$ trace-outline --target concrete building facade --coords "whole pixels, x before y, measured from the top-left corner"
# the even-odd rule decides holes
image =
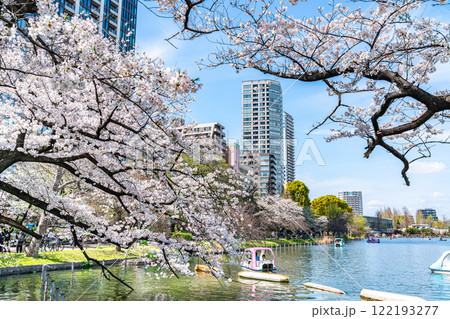
[[[294,121],[292,116],[286,112],[283,112],[282,122],[283,142],[283,166],[284,182],[287,183],[294,181],[295,177],[295,150],[294,127]]]
[[[432,216],[434,220],[438,220],[437,214],[435,209],[427,208],[423,209],[420,209],[416,212],[418,213],[422,213],[423,216],[425,220],[429,217],[427,216]]]
[[[107,37],[115,41],[122,51],[129,51],[135,48],[136,32],[137,4],[137,0],[58,0],[60,14],[70,17],[75,16],[83,16],[92,18],[98,25],[101,32]]]
[[[193,142],[192,147],[191,154],[193,154],[194,158],[202,162],[218,159],[224,159],[226,155],[226,143],[225,139],[224,126],[219,123],[215,122],[213,123],[209,123],[190,125],[184,125],[177,128],[185,139]]]
[[[338,198],[344,201],[350,206],[352,207],[354,213],[361,214],[362,216],[363,212],[362,191],[342,191],[338,193]]]
[[[261,197],[267,197],[265,196],[276,194],[277,192],[276,185],[277,187],[276,180],[277,176],[275,156],[270,153],[246,153],[240,155],[240,170],[246,174],[251,180],[251,182],[255,184],[257,188],[257,194]]]
[[[276,169],[275,176],[275,193],[281,194],[284,182],[282,156],[283,158],[282,145],[282,118],[283,110],[281,85],[278,81],[268,80],[255,80],[251,81],[242,81],[242,152],[241,159],[243,154],[270,154],[274,157]]]
[[[240,157],[240,147],[238,143],[234,142],[230,142],[227,144],[226,153],[226,163],[237,173],[239,173]]]

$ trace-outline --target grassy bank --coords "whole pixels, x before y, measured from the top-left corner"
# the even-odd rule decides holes
[[[247,240],[245,244],[241,247],[243,248],[256,247],[271,247],[283,245],[291,245],[300,243],[301,244],[309,243],[313,243],[313,239],[305,239],[307,240],[299,239],[290,240],[288,239],[267,239],[265,240]]]
[[[86,259],[80,250],[76,249],[74,250],[70,250],[51,252],[41,252],[37,258],[31,257],[25,257],[25,253],[18,253],[0,254],[0,267],[7,267],[24,266],[50,264],[57,263],[86,262]],[[283,245],[289,245],[298,244],[311,243],[314,241],[310,239],[305,240],[299,239],[290,240],[286,239],[268,239],[266,240],[249,240],[241,247],[243,248],[263,246],[264,247],[273,247]],[[116,251],[115,247],[100,247],[93,249],[86,249],[86,251],[89,256],[98,260],[117,259],[124,259],[126,255],[124,251]],[[140,246],[139,250],[135,249],[129,251],[127,256],[130,258],[135,257],[140,257],[145,256],[147,252],[152,251],[158,248],[148,246]]]
[[[57,263],[80,262],[85,262],[86,260],[84,256],[80,250],[76,249],[77,250],[70,250],[51,252],[41,252],[37,258],[31,257],[25,257],[25,253],[20,253],[0,254],[0,267],[6,267],[23,266],[47,264]],[[115,247],[108,247],[104,248],[101,247],[93,249],[86,249],[86,251],[89,256],[98,260],[117,259],[125,259],[125,252],[120,252],[116,251]],[[135,257],[141,255],[138,251],[128,252],[128,258]]]

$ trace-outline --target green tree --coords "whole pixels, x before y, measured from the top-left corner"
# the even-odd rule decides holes
[[[230,166],[226,163],[225,159],[216,159],[209,161],[205,161],[203,162],[196,159],[195,159],[187,154],[183,154],[182,157],[185,162],[191,167],[196,169],[195,175],[197,175],[206,176],[207,174],[219,171],[225,172],[228,169],[230,169]]]
[[[297,180],[294,181],[286,184],[286,189],[284,194],[284,198],[289,198],[295,202],[300,206],[304,207],[308,207],[310,206],[309,191],[308,187],[302,182]]]
[[[308,225],[311,229],[317,229],[316,225],[315,220],[314,214],[310,206],[304,206],[303,209],[303,213]]]
[[[407,208],[408,207],[403,207],[403,223],[402,227],[404,228],[408,228],[410,225],[414,224],[414,219],[412,215],[409,212]]]
[[[429,215],[426,219],[426,224],[427,224],[431,226],[434,222],[435,221],[433,217],[434,216]]]
[[[433,227],[437,227],[439,229],[445,229],[445,223],[443,221],[437,220],[433,222],[432,225]]]
[[[325,195],[314,199],[311,203],[311,208],[316,216],[325,216],[329,219],[339,217],[335,214],[341,215],[345,213],[351,213],[352,209],[346,202],[340,199],[333,195]]]
[[[352,216],[351,212],[345,209],[340,207],[335,203],[330,203],[328,207],[327,207],[325,211],[325,215],[328,219],[327,229],[332,232],[336,235],[342,235],[348,233],[351,220]]]
[[[402,225],[404,225],[404,216],[399,215],[401,216],[396,216],[396,218],[393,223],[395,228],[398,229],[403,228]]]
[[[365,236],[366,233],[370,230],[366,220],[365,219],[362,215],[356,214],[358,215],[353,215],[350,221],[349,230],[351,235],[354,236],[360,237]]]
[[[420,211],[417,211],[416,214],[416,224],[423,224],[425,221],[425,219],[423,215]]]

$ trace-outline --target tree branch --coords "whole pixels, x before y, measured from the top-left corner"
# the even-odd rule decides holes
[[[74,244],[80,249],[84,256],[85,256],[86,260],[91,261],[97,264],[102,269],[102,273],[107,280],[111,280],[110,279],[105,273],[106,272],[111,276],[127,287],[133,291],[135,290],[129,285],[112,273],[108,268],[103,265],[96,259],[89,256],[88,255],[79,241],[75,230],[73,226],[71,226],[71,230],[73,237]]]

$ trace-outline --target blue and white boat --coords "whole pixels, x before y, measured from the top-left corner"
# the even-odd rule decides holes
[[[440,258],[429,267],[432,272],[435,273],[445,273],[450,274],[450,250],[445,252],[444,252]]]

